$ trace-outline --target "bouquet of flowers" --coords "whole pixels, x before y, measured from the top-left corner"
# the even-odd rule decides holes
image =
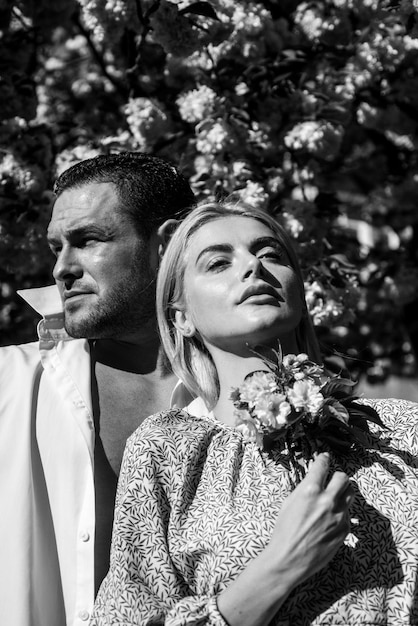
[[[369,421],[385,428],[376,411],[371,407],[356,402],[359,398],[351,393],[354,382],[337,376],[331,377],[326,373],[325,368],[309,360],[307,353],[282,355],[280,348],[273,351],[274,360],[257,353],[267,366],[267,370],[258,370],[248,375],[241,386],[232,390],[230,397],[235,407],[236,425],[243,434],[245,440],[257,443],[260,449],[268,449],[274,443],[285,451],[294,470],[297,484],[304,476],[309,462],[318,453],[324,451],[343,455],[357,446],[373,447],[373,442],[369,434]]]

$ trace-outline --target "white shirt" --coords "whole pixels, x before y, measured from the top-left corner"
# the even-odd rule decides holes
[[[71,339],[64,330],[61,301],[57,288],[53,286],[19,292],[43,317],[38,326],[39,342],[0,348],[0,503],[0,624],[10,626],[85,626],[89,621],[94,601],[94,545],[95,523],[94,474],[94,427],[91,394],[89,345],[85,339]],[[183,406],[182,390],[179,386],[173,394],[172,403]]]

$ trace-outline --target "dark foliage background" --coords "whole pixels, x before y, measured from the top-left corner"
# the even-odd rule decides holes
[[[295,240],[305,275],[308,302],[325,354],[342,357],[353,377],[364,375],[373,383],[391,374],[415,376],[418,333],[417,127],[418,123],[418,6],[416,0],[355,0],[281,1],[190,0],[0,0],[0,316],[1,344],[35,339],[36,318],[15,294],[15,289],[50,283],[51,259],[43,236],[49,216],[53,179],[75,161],[100,153],[127,149],[146,151],[175,161],[189,178],[198,197],[217,197],[233,192],[277,215]]]

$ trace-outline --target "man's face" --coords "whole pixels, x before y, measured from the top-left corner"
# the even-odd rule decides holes
[[[120,204],[114,183],[88,183],[80,187],[66,190],[56,200],[48,230],[49,245],[56,258],[53,274],[63,300],[66,331],[72,336],[79,338],[126,338],[135,335],[155,314],[155,282],[157,251],[152,249],[152,242],[139,235],[129,219],[119,210]]]

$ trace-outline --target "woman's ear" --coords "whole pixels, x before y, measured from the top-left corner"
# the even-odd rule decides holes
[[[174,324],[180,333],[185,337],[192,337],[196,334],[196,329],[194,325],[186,311],[177,309],[174,315]]]
[[[179,220],[172,219],[168,219],[158,228],[156,233],[158,240],[158,253],[161,260],[170,239],[179,224]]]

